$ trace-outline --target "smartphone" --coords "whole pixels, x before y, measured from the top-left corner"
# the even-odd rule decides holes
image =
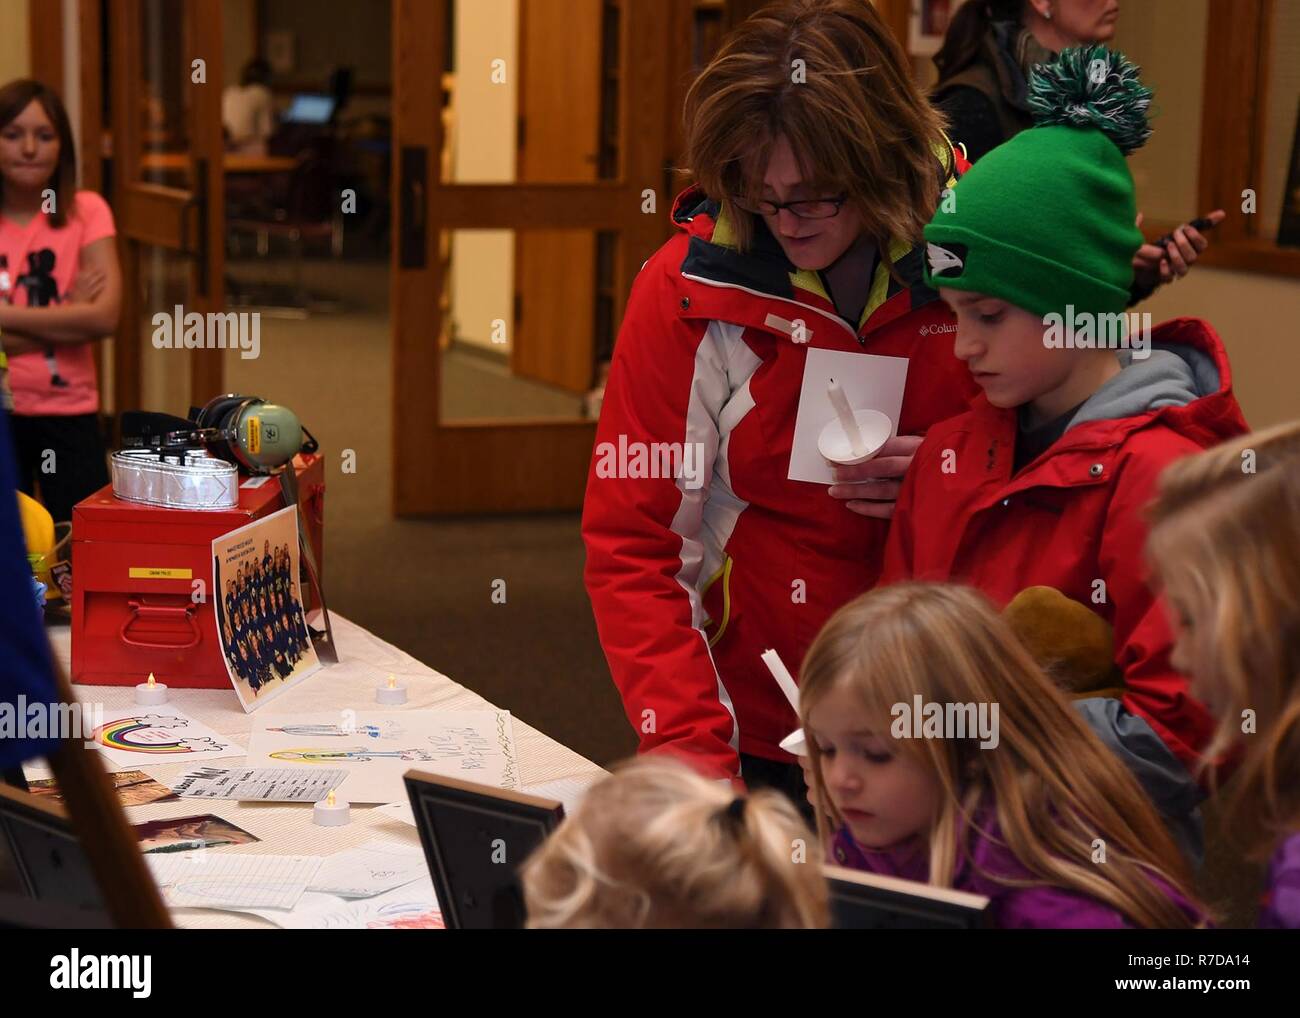
[[[1204,232],[1213,228],[1215,224],[1212,220],[1206,217],[1198,217],[1186,225],[1190,226],[1200,232]],[[1156,240],[1154,244],[1162,249],[1169,243],[1173,241],[1173,233],[1167,233]]]

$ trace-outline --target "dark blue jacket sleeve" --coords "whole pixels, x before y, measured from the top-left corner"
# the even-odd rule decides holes
[[[33,739],[19,736],[28,728],[28,719],[33,719],[32,705],[44,704],[46,722],[60,715],[48,708],[56,700],[51,653],[36,600],[17,503],[15,456],[8,414],[0,409],[0,767],[11,768],[22,761],[51,752],[57,741],[51,738]]]

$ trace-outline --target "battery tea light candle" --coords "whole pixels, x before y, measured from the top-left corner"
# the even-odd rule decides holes
[[[398,682],[394,674],[390,674],[385,685],[379,687],[376,691],[376,699],[378,703],[389,705],[398,705],[406,703],[408,698],[406,684]]]
[[[163,683],[157,682],[153,673],[151,671],[146,682],[135,686],[135,700],[138,705],[151,706],[158,706],[166,703],[168,698],[168,687]]]
[[[347,825],[350,821],[350,807],[348,801],[336,799],[335,791],[331,789],[324,800],[317,802],[313,809],[313,820],[316,825],[330,827]]]

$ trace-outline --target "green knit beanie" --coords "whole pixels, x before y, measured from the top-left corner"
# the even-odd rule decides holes
[[[985,155],[961,177],[923,232],[928,245],[924,283],[996,296],[1038,315],[1065,314],[1068,304],[1078,313],[1119,313],[1127,307],[1133,275],[1132,259],[1144,240],[1136,225],[1135,187],[1124,157],[1150,136],[1146,113],[1151,93],[1138,79],[1138,69],[1121,54],[1096,45],[1066,50],[1052,63],[1039,66],[1031,78],[1029,102],[1038,123]]]

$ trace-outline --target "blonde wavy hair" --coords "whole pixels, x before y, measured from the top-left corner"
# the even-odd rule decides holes
[[[978,739],[899,739],[892,751],[910,756],[933,774],[942,790],[930,830],[929,883],[949,888],[966,854],[961,832],[974,829],[978,810],[991,802],[1005,847],[1033,874],[1028,881],[1004,880],[1008,886],[1048,885],[1069,889],[1104,903],[1143,928],[1187,928],[1194,922],[1151,878],[1158,878],[1193,902],[1185,862],[1142,789],[1037,664],[982,593],[956,585],[903,583],[871,591],[837,610],[818,635],[804,658],[800,679],[800,711],[808,738],[822,841],[830,836],[827,816],[838,829],[844,822],[827,791],[821,772],[821,755],[810,715],[831,689],[846,687],[859,699],[879,733],[890,731],[892,704],[911,704],[918,693],[926,703],[998,703],[999,742],[995,748],[981,750]],[[1105,864],[1092,862],[1094,839],[1105,843]]]
[[[1208,703],[1219,724],[1205,754],[1207,761],[1240,746],[1242,753],[1235,775],[1225,788],[1223,829],[1255,858],[1266,856],[1278,836],[1300,828],[1300,420],[1244,436],[1174,463],[1163,472],[1152,508],[1148,550],[1170,608],[1192,626],[1178,648],[1193,673],[1192,693]],[[1253,710],[1257,729],[1253,735],[1243,736],[1243,711]]]
[[[828,890],[813,836],[787,798],[772,790],[753,791],[738,810],[730,785],[700,776],[673,758],[643,757],[616,768],[613,774],[591,788],[577,809],[525,864],[522,874],[529,928],[818,928],[828,925]]]
[[[785,135],[799,160],[805,183],[822,194],[846,194],[876,242],[882,258],[887,258],[892,240],[918,244],[952,170],[941,119],[912,78],[908,56],[868,0],[795,0],[762,9],[737,27],[689,88],[684,110],[686,163],[706,194],[721,201],[735,228],[736,247],[746,252],[753,237],[753,215],[736,207],[731,197],[754,200],[761,195],[765,170],[777,138]],[[795,82],[795,60],[802,60],[806,80]]]

